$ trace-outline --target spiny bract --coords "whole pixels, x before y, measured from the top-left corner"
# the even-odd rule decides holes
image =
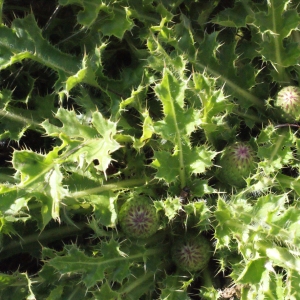
[[[172,247],[172,258],[174,262],[180,269],[185,270],[190,272],[194,272],[203,270],[207,265],[210,259],[211,255],[211,247],[209,241],[204,237],[200,235],[193,234],[189,234],[182,239],[176,241]]]
[[[253,149],[248,145],[242,142],[238,142],[225,148],[217,164],[221,167],[217,172],[217,176],[221,181],[230,185],[242,188],[246,185],[245,179],[255,170],[255,158]]]
[[[137,198],[131,199],[126,202],[122,206],[120,210],[119,217],[119,222],[122,229],[124,233],[130,237],[137,238],[147,238],[154,234],[158,230],[159,226],[159,217],[154,206],[153,207],[153,202],[149,199],[140,197],[142,198]]]
[[[292,86],[289,86],[282,88],[277,95],[275,105],[282,108],[283,111],[293,119],[298,120],[300,119],[300,88],[298,87]]]

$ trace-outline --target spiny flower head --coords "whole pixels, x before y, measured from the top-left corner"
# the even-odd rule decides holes
[[[255,169],[255,157],[253,149],[247,144],[242,142],[238,142],[225,148],[217,164],[222,168],[217,171],[217,176],[222,182],[238,187],[244,187],[246,183],[244,179],[248,177]]]
[[[119,222],[122,229],[124,233],[130,237],[137,238],[147,238],[154,234],[158,230],[159,226],[159,217],[154,206],[152,201],[147,198],[140,197],[136,198],[130,199],[123,204],[120,210],[119,217]]]
[[[295,86],[288,86],[283,88],[282,88],[277,95],[275,105],[282,108],[283,111],[288,115],[292,117],[292,119],[299,120],[300,118],[300,88]]]
[[[200,235],[193,234],[189,234],[182,239],[177,241],[176,241],[172,247],[172,258],[175,263],[180,269],[185,270],[190,272],[194,272],[203,270],[207,265],[210,259],[211,255],[211,246],[208,240],[204,237]]]

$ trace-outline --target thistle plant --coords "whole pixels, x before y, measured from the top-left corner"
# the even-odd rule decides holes
[[[299,118],[299,2],[287,0],[252,1],[248,0],[220,1],[59,0],[55,1],[0,0],[0,260],[0,299],[221,299],[230,293],[242,299],[300,299],[299,222],[299,147],[297,127],[281,127],[282,120],[295,125]]]

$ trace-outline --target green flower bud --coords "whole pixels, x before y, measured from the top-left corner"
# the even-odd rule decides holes
[[[219,180],[230,185],[235,186],[241,188],[245,186],[246,184],[245,180],[251,173],[255,171],[255,158],[253,150],[250,146],[244,143],[239,142],[225,148],[217,164],[222,168],[218,170],[216,174]]]
[[[281,107],[282,111],[288,116],[291,117],[287,119],[295,120],[299,120],[300,118],[300,88],[298,87],[292,86],[289,86],[282,88],[277,95],[275,105],[279,107]]]
[[[137,238],[147,238],[154,234],[158,230],[159,226],[159,217],[153,204],[151,200],[146,198],[137,198],[131,199],[124,203],[121,208],[119,214],[119,222],[122,229],[124,233],[130,237]]]
[[[176,241],[172,247],[172,258],[177,267],[183,270],[191,272],[201,271],[207,266],[211,256],[212,255],[211,246],[208,240],[204,237],[200,235],[193,234],[189,234],[182,239],[177,241]]]

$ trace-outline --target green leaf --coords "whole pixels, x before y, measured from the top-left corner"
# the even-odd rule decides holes
[[[145,294],[151,294],[151,293],[154,289],[155,288],[154,283],[155,274],[151,271],[146,271],[142,268],[136,268],[138,267],[134,268],[131,268],[131,272],[132,276],[129,277],[127,281],[123,284],[120,290],[120,293],[124,296],[126,296],[126,299],[131,300],[139,299]]]
[[[248,5],[245,3],[248,1],[236,1],[236,2],[233,8],[227,8],[222,11],[218,13],[216,17],[212,19],[212,22],[223,26],[229,27],[233,27],[237,28],[242,27],[246,27],[246,25],[250,23],[253,18],[253,14],[249,14],[250,9]]]
[[[52,164],[47,162],[45,156],[34,152],[29,150],[23,150],[21,151],[14,151],[12,162],[15,169],[21,172],[21,180],[24,182],[28,181],[26,180],[31,180],[41,175],[41,174],[44,173],[45,168],[47,173],[49,167],[52,167]]]
[[[205,170],[213,165],[212,161],[217,152],[207,150],[207,148],[203,146],[191,148],[186,145],[182,145],[181,152],[179,150],[175,150],[173,155],[167,152],[161,151],[155,152],[154,156],[155,160],[152,162],[151,166],[157,169],[156,177],[164,180],[169,183],[176,181],[182,171],[186,174],[199,174],[204,172]]]
[[[293,159],[293,152],[292,147],[294,146],[295,138],[291,131],[275,131],[273,127],[263,129],[258,138],[258,149],[257,154],[261,161],[258,164],[264,171],[265,174],[273,173],[281,169],[285,165],[289,164]]]
[[[297,195],[300,195],[300,177],[295,178],[278,173],[275,179],[278,184],[283,190],[290,189],[296,192]]]
[[[236,51],[237,42],[235,41],[233,36],[229,34],[223,38],[226,42],[222,43],[218,41],[218,35],[221,33],[215,32],[210,34],[205,34],[203,40],[199,45],[200,50],[194,62],[195,70],[201,73],[205,71],[212,76],[218,78],[218,82],[225,84],[224,89],[228,91],[228,94],[235,96],[238,100],[238,102],[242,107],[247,108],[252,105],[256,106],[263,110],[263,102],[256,96],[252,94],[250,90],[255,84],[255,78],[256,70],[247,62],[242,70],[238,74],[235,65],[238,59],[238,55]]]
[[[283,209],[285,202],[286,204],[287,199],[286,195],[276,195],[268,194],[268,195],[260,197],[257,201],[254,210],[255,208],[255,216],[256,216],[258,220],[265,220],[269,219],[271,214],[277,214],[279,210]]]
[[[273,0],[268,1],[268,12],[262,11],[255,14],[255,18],[254,25],[257,26],[261,33],[263,38],[261,44],[261,49],[260,53],[264,60],[271,62],[276,71],[273,75],[277,81],[284,82],[289,82],[289,79],[284,67],[288,67],[298,63],[299,55],[298,43],[287,41],[286,43],[285,39],[290,36],[290,35],[293,30],[297,30],[300,19],[299,15],[295,9],[288,10],[289,1]]]
[[[105,282],[105,283],[101,285],[101,287],[100,291],[97,291],[92,294],[95,296],[95,299],[120,299],[121,295],[117,292],[112,290],[110,284],[107,282]]]
[[[75,245],[70,247],[68,251],[65,256],[58,256],[49,261],[49,265],[53,267],[62,274],[65,274],[71,272],[75,272],[83,274],[83,281],[85,285],[89,288],[93,286],[96,282],[104,279],[105,275],[104,276],[105,269],[109,266],[109,262],[105,263],[102,257],[87,257],[84,253],[77,249]]]
[[[229,247],[231,239],[232,233],[232,227],[231,229],[232,224],[226,221],[234,219],[233,218],[233,216],[232,216],[228,206],[224,200],[220,198],[219,197],[217,204],[217,209],[214,214],[218,223],[216,227],[215,228],[215,237],[217,240],[216,249],[225,247]]]
[[[104,192],[99,195],[91,195],[86,197],[89,202],[93,205],[96,219],[103,225],[107,227],[115,227],[117,220],[117,216],[115,204],[118,195],[111,192],[112,191],[107,191],[105,192]]]
[[[63,125],[62,127],[58,127],[51,124],[46,120],[42,124],[48,135],[59,137],[63,141],[66,146],[65,152],[62,156],[64,161],[77,162],[80,167],[86,167],[85,164],[90,165],[94,160],[98,160],[99,164],[94,166],[96,169],[105,172],[111,161],[111,153],[117,150],[121,146],[112,138],[116,133],[116,123],[107,120],[102,116],[100,112],[94,112],[90,121],[92,125],[89,125],[87,121],[80,122],[81,115],[75,115],[75,111],[71,111],[60,108],[55,116],[55,117],[61,121]]]
[[[190,283],[190,282],[187,278],[176,275],[168,275],[164,280],[162,283],[162,286],[161,299],[168,300],[166,299],[179,300],[185,300],[190,299],[186,290],[182,288],[186,285],[187,287]]]
[[[113,35],[121,40],[127,30],[130,31],[134,25],[133,21],[130,18],[131,14],[131,10],[128,7],[116,6],[111,10],[111,6],[108,6],[109,10],[106,10],[106,12],[109,12],[109,18],[106,18],[101,22],[99,27],[103,34],[109,36]]]
[[[48,264],[54,268],[63,275],[72,272],[82,275],[82,280],[86,287],[90,288],[100,281],[105,279],[108,274],[112,281],[116,281],[121,282],[130,274],[129,269],[129,261],[143,261],[144,257],[159,255],[162,250],[145,250],[132,255],[127,256],[119,250],[119,243],[112,239],[108,242],[101,241],[101,255],[93,257],[88,256],[81,251],[74,245],[66,246],[65,248],[64,255],[54,257],[53,259],[49,260]]]
[[[264,258],[257,258],[259,259],[252,260],[246,264],[244,271],[242,272],[237,280],[239,283],[244,284],[256,284],[260,282],[262,275],[265,270],[266,259]]]
[[[184,111],[184,92],[186,88],[186,84],[182,81],[178,81],[176,77],[167,69],[164,69],[162,82],[156,86],[155,91],[157,94],[163,105],[163,112],[165,116],[164,120],[162,122],[158,122],[155,126],[157,127],[156,131],[160,133],[164,139],[172,141],[176,145],[181,144],[181,139],[184,139],[184,134],[189,135],[194,129],[193,123],[195,122],[192,118],[192,110],[188,110]]]
[[[186,177],[190,174],[196,174],[203,173],[206,168],[212,166],[212,160],[215,154],[213,151],[209,151],[204,147],[198,147],[190,148],[189,136],[195,129],[197,123],[195,117],[193,109],[186,109],[184,102],[185,91],[187,86],[183,79],[179,80],[165,67],[162,80],[160,84],[156,85],[155,90],[163,105],[164,119],[153,124],[156,133],[161,135],[163,139],[171,141],[174,145],[173,154],[163,151],[156,151],[154,154],[154,160],[151,165],[158,170],[156,177],[166,180],[169,183],[174,182],[178,176],[182,186],[186,186]]]
[[[176,180],[179,175],[179,171],[180,167],[178,157],[178,155],[172,155],[168,152],[164,152],[162,151],[155,153],[154,159],[155,158],[156,159],[152,162],[151,166],[157,169],[156,177],[160,179],[164,179],[167,183],[173,182]]]
[[[288,270],[287,273],[287,279],[286,279],[289,283],[286,288],[287,288],[287,293],[286,293],[291,299],[295,300],[299,298],[300,296],[300,275],[298,271],[292,270]]]
[[[288,249],[283,247],[277,246],[274,244],[267,241],[260,241],[255,245],[257,249],[261,254],[266,256],[274,265],[282,267],[286,269],[290,269],[299,272],[300,268],[300,261],[299,257],[295,256],[292,249]]]
[[[168,198],[163,201],[160,202],[162,207],[164,208],[164,212],[166,216],[169,220],[170,221],[175,218],[178,214],[178,213],[182,206],[179,198]]]
[[[116,282],[122,283],[124,279],[129,277],[131,273],[129,269],[130,267],[130,260],[126,259],[126,258],[126,254],[120,251],[119,247],[120,249],[119,243],[112,239],[107,243],[102,243],[101,246],[101,253],[106,260],[110,260],[114,261],[114,266],[110,266],[107,270],[106,272],[110,274],[107,276],[111,281]],[[120,256],[125,258],[125,259],[123,259],[117,260],[115,259]]]
[[[142,115],[144,119],[143,122],[142,128],[143,132],[142,136],[138,139],[134,140],[133,147],[137,150],[139,151],[147,142],[149,140],[150,140],[154,132],[153,122],[150,116],[149,117],[149,112],[146,110]]]
[[[96,87],[99,87],[95,77],[96,76],[91,66],[91,63],[87,56],[84,56],[82,63],[82,69],[81,69],[75,74],[71,76],[69,76],[63,86],[65,86],[65,92],[68,94],[70,90],[76,86],[77,85],[84,82]]]
[[[53,199],[52,206],[52,212],[51,214],[53,219],[59,220],[59,213],[61,200],[67,195],[67,191],[66,190],[62,185],[63,176],[58,166],[59,165],[54,165],[53,169],[48,173],[46,174],[45,179],[48,184],[46,188],[46,193],[52,196],[51,197],[50,199]]]
[[[8,138],[12,140],[19,141],[24,134],[26,130],[30,128],[34,130],[41,131],[40,127],[39,122],[44,121],[42,116],[52,118],[51,109],[55,111],[54,104],[54,99],[53,95],[48,95],[44,97],[35,96],[34,100],[36,101],[31,101],[32,105],[34,105],[34,109],[24,109],[19,107],[23,101],[15,101],[13,98],[13,91],[3,89],[0,93],[0,115],[2,120],[0,124],[0,139],[4,140]],[[30,94],[26,96],[30,99]]]
[[[31,59],[56,71],[59,77],[55,85],[56,91],[63,90],[61,93],[68,93],[75,86],[83,82],[100,88],[96,81],[94,71],[91,60],[85,55],[83,56],[83,60],[62,52],[52,45],[42,37],[41,31],[38,27],[33,15],[30,14],[22,19],[15,19],[12,24],[11,29],[8,28],[3,25],[0,26],[0,32],[3,37],[3,39],[0,45],[1,52],[0,57],[0,70],[8,67],[25,59]],[[82,68],[77,68],[82,64]]]
[[[35,299],[35,295],[33,293],[31,288],[32,282],[28,277],[29,276],[25,273],[14,272],[12,275],[9,275],[1,273],[0,276],[0,294],[1,298],[10,299],[14,298],[15,299],[24,299],[33,300]]]
[[[12,160],[13,166],[21,175],[21,181],[19,185],[19,188],[31,191],[26,194],[24,190],[24,194],[27,195],[28,199],[35,196],[43,203],[42,213],[44,222],[43,227],[49,222],[49,218],[50,210],[52,218],[59,220],[59,215],[60,203],[67,193],[67,191],[62,184],[63,176],[57,163],[59,147],[55,148],[46,155],[42,155],[29,150],[14,151]]]
[[[79,11],[77,15],[77,19],[78,23],[84,26],[89,27],[93,25],[97,25],[98,30],[102,31],[103,34],[109,36],[113,35],[120,39],[122,39],[125,32],[133,27],[133,22],[130,18],[131,14],[130,8],[126,7],[114,5],[106,5],[105,2],[100,2],[88,0],[60,0],[59,4],[63,6],[74,4],[77,4],[83,7],[83,10]],[[101,18],[98,17],[101,12],[106,12],[103,14],[101,14]]]
[[[3,25],[0,25],[0,31],[2,38],[1,40],[0,49],[4,51],[6,58],[0,66],[1,70],[15,63],[20,62],[24,59],[32,59],[55,70],[65,73],[76,73],[78,60],[72,56],[61,52],[42,37],[41,31],[38,27],[33,15],[31,14],[22,19],[18,18],[14,20],[10,29]]]
[[[83,10],[79,11],[77,18],[79,24],[89,27],[90,26],[94,23],[97,18],[99,12],[104,4],[100,3],[96,1],[84,0],[59,0],[59,5],[66,6],[72,4],[77,4],[83,7]]]
[[[63,292],[63,288],[64,290],[63,286],[58,286],[54,288],[50,293],[48,298],[47,299],[47,300],[54,299],[52,300],[57,300],[61,299]]]

